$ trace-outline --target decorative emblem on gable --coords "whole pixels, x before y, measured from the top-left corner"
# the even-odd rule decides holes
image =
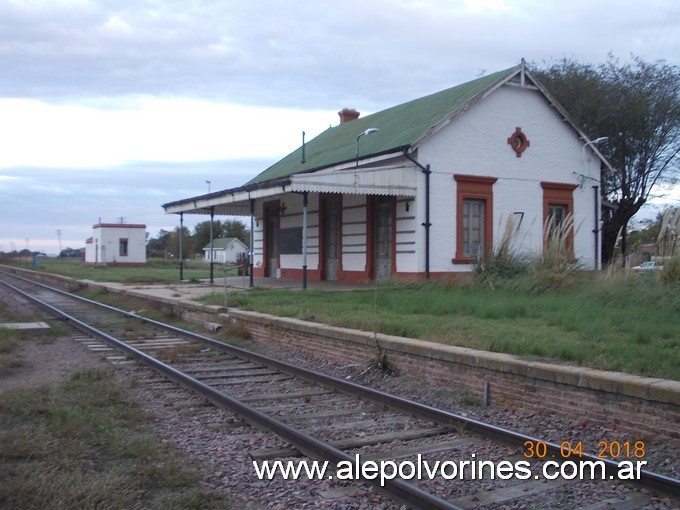
[[[517,157],[521,157],[522,154],[530,144],[530,143],[526,136],[522,131],[521,127],[516,127],[515,131],[509,138],[508,136],[507,142],[515,152]]]

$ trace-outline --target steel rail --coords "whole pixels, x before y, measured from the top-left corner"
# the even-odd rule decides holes
[[[289,364],[273,358],[220,342],[211,338],[110,306],[14,275],[11,276],[82,301],[106,308],[118,313],[150,323],[174,333],[184,335],[211,345],[253,362],[260,363],[299,377],[317,382],[341,392],[377,402],[396,410],[416,415],[446,425],[455,425],[469,427],[475,432],[495,440],[499,440],[514,446],[523,446],[527,442],[541,442],[545,444],[548,452],[555,456],[550,460],[563,461],[575,459],[594,462],[601,462],[605,467],[607,474],[615,477],[619,470],[619,463],[590,453],[585,453],[564,458],[561,445],[548,441],[427,405],[338,378]],[[630,482],[673,495],[680,494],[680,479],[647,470],[640,469],[641,477]]]
[[[253,425],[275,434],[291,443],[299,451],[310,457],[330,461],[336,465],[341,462],[354,466],[353,481],[359,481],[373,486],[386,494],[418,509],[427,510],[462,510],[461,508],[400,479],[386,479],[379,481],[377,477],[371,478],[364,477],[363,463],[356,458],[285,423],[261,412],[248,404],[241,402],[153,357],[41,300],[8,283],[0,280],[0,282],[57,316],[62,318],[84,333],[94,336],[140,360],[178,384],[189,388],[208,399],[219,408],[232,410]],[[117,310],[133,317],[140,318],[136,315]],[[153,324],[162,324],[152,320]],[[110,309],[117,309],[104,305]]]

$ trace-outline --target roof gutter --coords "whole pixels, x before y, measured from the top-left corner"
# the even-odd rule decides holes
[[[222,205],[233,204],[239,202],[248,202],[253,198],[260,198],[256,195],[267,196],[284,192],[291,182],[290,178],[286,178],[264,183],[256,183],[189,198],[167,203],[162,205],[166,213],[176,213],[203,210],[208,214],[211,207]],[[275,193],[268,193],[267,190],[275,190]]]
[[[281,187],[281,191],[285,192],[287,187],[291,185],[293,175],[314,173],[321,170],[354,168],[355,160],[351,160],[301,171],[281,178],[261,182],[249,183],[238,187],[161,204],[166,213],[194,212],[200,209],[205,209],[205,214],[209,214],[209,206],[248,200],[253,199],[253,192],[262,192],[267,195],[266,191]],[[398,147],[362,158],[362,163],[368,164],[377,163],[392,158],[396,155],[400,155],[409,147]],[[223,200],[231,195],[232,199],[227,202]],[[242,193],[244,197],[239,197]]]

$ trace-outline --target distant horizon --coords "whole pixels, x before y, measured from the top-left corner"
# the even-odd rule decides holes
[[[593,64],[605,63],[610,53],[624,62],[637,56],[647,62],[663,61],[680,66],[680,2],[654,0],[644,3],[615,0],[573,0],[565,10],[563,3],[526,0],[428,0],[423,2],[342,0],[294,5],[268,0],[253,2],[216,2],[205,0],[179,4],[90,0],[83,2],[0,2],[0,64],[4,72],[0,85],[0,194],[0,252],[24,249],[54,253],[61,247],[82,245],[96,221],[115,222],[118,217],[146,225],[151,236],[180,226],[176,216],[165,214],[161,204],[242,185],[301,145],[302,131],[310,139],[338,122],[338,110],[351,107],[365,115],[519,64],[521,60],[541,64],[566,58]],[[658,204],[680,205],[680,187],[666,199],[655,199],[637,219],[655,215]],[[208,218],[185,215],[187,229]]]

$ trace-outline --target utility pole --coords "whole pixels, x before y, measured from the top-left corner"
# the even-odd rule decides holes
[[[62,248],[61,239],[61,235],[62,231],[59,229],[57,229],[56,232],[58,237],[59,247],[59,256],[58,254],[59,260],[61,260]]]

